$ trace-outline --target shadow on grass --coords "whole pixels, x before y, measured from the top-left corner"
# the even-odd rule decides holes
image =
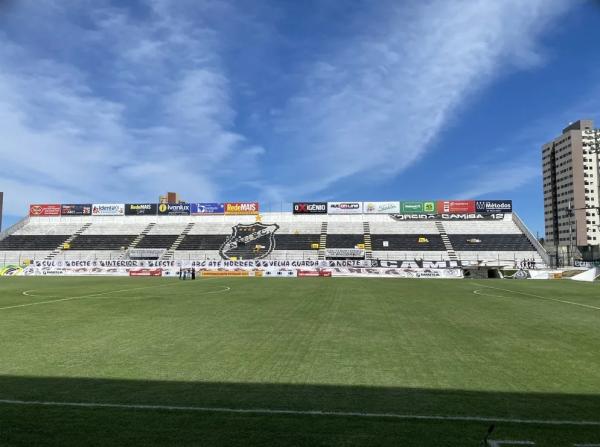
[[[361,446],[370,445],[461,446],[478,445],[490,423],[485,421],[450,421],[290,414],[247,414],[220,412],[177,411],[164,409],[92,408],[11,404],[0,403],[0,446],[43,445],[250,445],[328,445]],[[583,395],[483,392],[472,391],[292,384],[219,383],[0,376],[0,399],[32,401],[75,402],[142,405],[210,407],[245,409],[386,413],[415,415],[478,416],[495,418],[588,421],[600,421],[600,395]],[[498,437],[535,440],[539,446],[570,446],[574,443],[600,442],[600,426],[525,424],[502,421],[498,424]]]

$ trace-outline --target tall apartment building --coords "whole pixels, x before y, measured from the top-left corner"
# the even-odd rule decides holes
[[[565,128],[560,136],[542,146],[545,231],[547,246],[579,248],[581,252],[589,251],[594,246],[600,245],[600,171],[599,157],[600,143],[600,130],[596,129],[592,120],[579,120]]]

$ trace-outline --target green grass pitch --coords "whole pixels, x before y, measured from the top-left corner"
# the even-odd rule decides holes
[[[184,281],[162,278],[89,278],[17,277],[0,279],[0,446],[281,446],[478,446],[492,420],[497,421],[493,439],[533,440],[537,445],[556,447],[600,443],[600,284],[565,281],[334,279],[219,278]]]

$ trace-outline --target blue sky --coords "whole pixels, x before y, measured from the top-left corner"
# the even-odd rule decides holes
[[[0,190],[5,191],[5,226],[25,215],[29,203],[156,201],[159,194],[172,189],[191,201],[260,200],[265,208],[296,200],[386,200],[486,198],[513,199],[517,210],[534,232],[543,233],[540,146],[573,120],[587,117],[600,122],[600,3],[581,0],[430,0],[426,1],[308,0],[176,0],[115,1],[103,0],[8,0],[0,3]]]

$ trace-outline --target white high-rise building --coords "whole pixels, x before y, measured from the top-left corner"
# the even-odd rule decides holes
[[[600,245],[600,165],[599,161],[600,141],[600,130],[596,129],[592,120],[581,120],[567,126],[560,136],[542,146],[545,230],[547,249],[552,246],[564,248],[569,247],[574,251],[576,246],[581,253],[594,252],[592,247]]]

